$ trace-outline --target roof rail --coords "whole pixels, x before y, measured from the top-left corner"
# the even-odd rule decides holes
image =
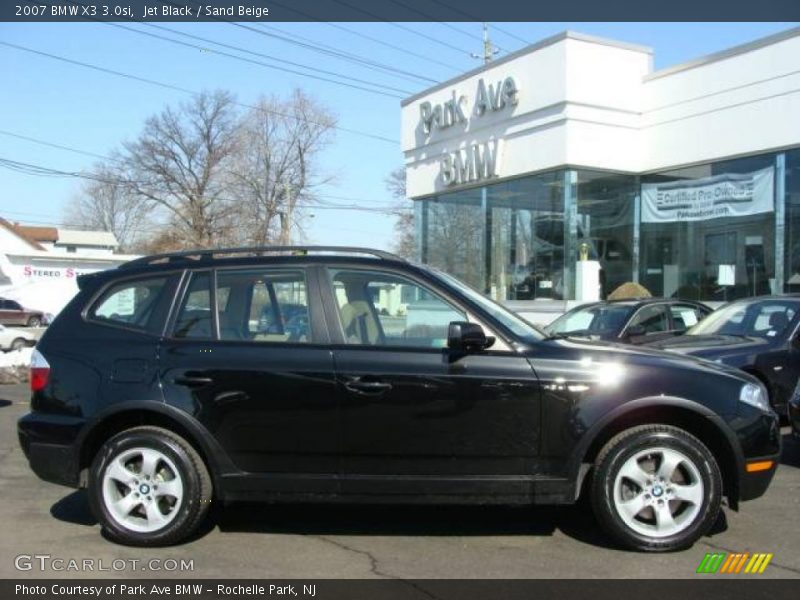
[[[250,247],[243,247],[208,249],[197,249],[144,256],[121,264],[119,268],[129,268],[159,263],[169,263],[192,259],[199,261],[211,261],[215,256],[236,254],[261,256],[268,254],[288,253],[299,255],[305,255],[312,253],[362,254],[390,260],[405,261],[402,257],[384,251],[359,247],[331,246],[254,246]]]

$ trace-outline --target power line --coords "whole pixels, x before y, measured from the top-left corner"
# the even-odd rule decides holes
[[[342,51],[330,46],[315,42],[305,37],[294,34],[294,38],[281,35],[282,30],[261,23],[257,23],[264,32],[246,24],[227,21],[230,25],[242,28],[257,34],[282,41],[352,63],[410,81],[420,81],[437,84],[437,80],[375,61],[370,60],[348,52]],[[266,31],[278,32],[280,33],[267,33]]]
[[[394,76],[406,79],[411,78],[437,84],[436,80],[386,64],[380,63],[352,53],[294,34],[290,37],[282,30],[262,23],[244,24],[220,17],[211,17],[216,21],[245,29],[257,34],[275,39],[313,51],[344,60],[361,66],[386,72]],[[157,0],[162,4],[174,6],[179,6],[167,0]],[[251,25],[256,25],[265,30],[278,33],[266,33],[257,29]],[[193,4],[202,8],[202,4],[189,0]]]
[[[436,18],[430,14],[408,5],[398,0],[388,0],[391,2],[411,12],[418,14],[428,20],[435,22],[444,27],[445,27],[469,37],[474,41],[476,36],[462,29],[451,24]],[[506,52],[506,50],[497,46],[497,49]]]
[[[124,160],[122,159],[96,153],[42,139],[20,134],[6,130],[0,130],[0,135],[4,135],[37,144],[92,157],[114,163],[124,164]],[[316,197],[362,203],[363,204],[374,204],[377,202],[373,199],[358,198],[329,194],[315,194]],[[376,204],[382,204],[379,200]]]
[[[480,21],[483,20],[441,0],[431,0],[431,1],[466,17],[472,21]],[[494,24],[492,24],[493,28],[509,37],[518,41],[528,46],[531,42],[513,33]]]
[[[323,24],[380,45],[419,59],[456,71],[461,71],[458,67],[423,54],[417,53],[403,47],[349,28],[339,23],[323,21],[308,13],[302,11],[292,6],[288,6],[272,0],[272,4],[301,16],[308,20]]]
[[[415,30],[410,27],[393,22],[383,20],[377,15],[361,8],[354,6],[343,0],[331,0],[337,3],[347,7],[357,12],[362,13],[375,19],[428,40],[428,41],[450,49],[462,54],[470,55],[470,52],[456,46]]]
[[[84,179],[124,187],[128,187],[139,182],[131,182],[118,179],[105,178],[85,172],[67,171],[30,163],[18,161],[0,157],[0,166],[21,173],[34,176],[67,177]],[[410,210],[412,209],[397,209],[359,206],[355,204],[343,205],[303,202],[302,207],[307,208],[312,208],[326,210],[350,210],[394,215],[400,210]],[[234,201],[229,198],[218,197],[219,201]]]
[[[183,46],[260,66],[305,77],[371,93],[401,99],[403,96],[382,91],[317,75],[306,73],[285,67],[274,65],[221,51],[208,48],[161,35],[140,30],[117,23],[109,22],[103,22],[103,24]],[[409,91],[344,75],[334,72],[307,66],[280,58],[280,62],[326,74],[348,80],[409,95]],[[168,31],[175,34],[245,53],[271,59],[269,56],[235,46],[219,42],[149,23],[145,23],[146,26]]]
[[[151,85],[195,96],[200,96],[201,92],[127,73],[83,62],[38,50],[14,44],[0,40],[0,45],[81,67]],[[381,135],[336,125],[329,125],[332,129],[397,145],[398,141]],[[296,116],[291,114],[242,103],[233,102],[238,106],[250,109],[260,110],[266,113],[296,120],[301,120]],[[308,121],[317,124],[322,124],[312,121]]]

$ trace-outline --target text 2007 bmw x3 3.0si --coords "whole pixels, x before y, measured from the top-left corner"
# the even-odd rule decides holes
[[[92,509],[110,538],[131,545],[173,544],[189,536],[206,516],[210,503],[244,500],[536,504],[572,504],[583,493],[589,495],[598,521],[620,544],[641,550],[660,551],[690,546],[714,524],[725,496],[731,509],[764,493],[774,475],[780,451],[779,425],[761,382],[743,372],[701,360],[627,347],[550,338],[512,313],[444,273],[378,251],[311,247],[199,251],[149,257],[79,279],[80,291],[39,341],[33,360],[31,412],[19,420],[19,439],[35,474],[48,481],[87,488]]]

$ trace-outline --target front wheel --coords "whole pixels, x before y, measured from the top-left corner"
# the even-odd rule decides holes
[[[712,454],[702,442],[684,430],[668,425],[654,424],[631,428],[612,438],[600,452],[597,458],[591,492],[593,509],[600,524],[616,539],[627,547],[645,551],[669,551],[689,547],[712,527],[718,517],[721,505],[722,485],[720,470]]]
[[[27,321],[27,327],[34,328],[40,327],[41,323],[41,318],[36,316],[31,316]]]
[[[192,534],[207,514],[212,495],[212,484],[207,468],[196,450],[185,440],[172,432],[158,427],[142,426],[123,431],[107,441],[94,459],[89,479],[89,499],[93,512],[110,539],[124,544],[142,546],[162,546],[180,542]]]
[[[17,351],[23,349],[27,346],[27,341],[22,338],[17,338],[12,341],[10,348],[11,351]]]

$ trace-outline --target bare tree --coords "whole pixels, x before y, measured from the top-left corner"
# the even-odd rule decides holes
[[[128,166],[130,187],[140,196],[165,209],[175,230],[170,235],[182,245],[206,247],[224,242],[236,225],[232,221],[236,206],[226,195],[226,184],[228,172],[237,147],[237,122],[233,96],[224,90],[211,93],[205,92],[176,108],[168,107],[161,113],[148,119],[137,141],[124,144],[122,158]]]
[[[152,209],[152,202],[135,194],[129,185],[124,184],[124,178],[117,167],[107,164],[97,164],[87,175],[88,180],[78,195],[71,199],[65,210],[63,222],[68,226],[93,230],[107,231],[113,233],[119,242],[121,251],[129,251],[137,246],[147,234],[145,230],[150,221],[149,216]]]
[[[391,172],[385,180],[386,187],[395,201],[393,209],[396,219],[394,228],[395,232],[395,252],[401,256],[408,258],[417,258],[417,248],[413,207],[406,197],[406,177],[404,167],[399,167]]]
[[[318,161],[321,150],[330,142],[336,121],[333,115],[318,102],[299,90],[295,90],[287,100],[273,96],[261,99],[256,106],[243,117],[239,130],[239,150],[231,176],[235,196],[242,200],[243,214],[246,218],[240,231],[250,244],[261,245],[271,243],[288,244],[299,224],[302,205],[315,197],[317,188],[331,180],[320,173]]]

